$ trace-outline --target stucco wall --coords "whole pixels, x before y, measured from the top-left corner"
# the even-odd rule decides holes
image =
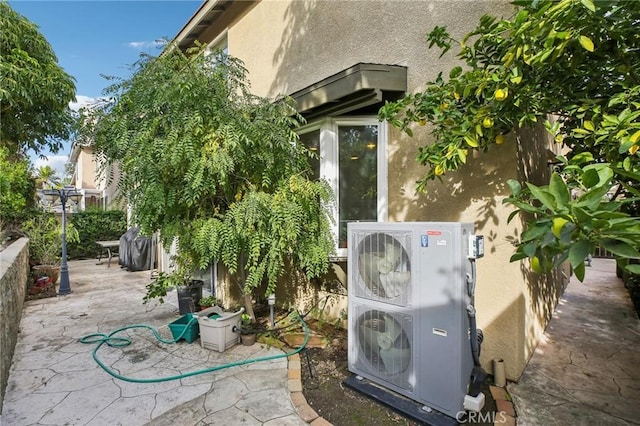
[[[95,155],[92,147],[83,147],[78,158],[78,165],[79,177],[82,183],[82,188],[87,189],[97,189],[97,179]]]
[[[28,239],[22,238],[0,252],[0,414],[12,359],[17,339],[29,273],[28,254]]]
[[[412,138],[394,129],[390,130],[388,149],[388,189],[389,221],[461,221],[474,223],[477,233],[485,236],[486,256],[478,262],[478,280],[476,300],[479,326],[486,331],[481,360],[487,370],[491,371],[491,358],[504,358],[507,377],[514,380],[519,377],[543,330],[566,280],[558,273],[552,277],[543,277],[530,273],[527,263],[509,263],[514,241],[519,236],[523,223],[516,220],[507,225],[507,218],[512,209],[502,206],[502,199],[508,195],[507,179],[528,177],[543,182],[547,171],[544,154],[549,144],[544,134],[533,133],[513,135],[507,142],[469,160],[469,164],[456,173],[447,174],[443,184],[432,182],[427,193],[415,194],[415,183],[426,170],[415,161],[418,147],[430,142],[429,129],[417,127]],[[437,25],[447,25],[453,37],[458,39],[475,27],[481,15],[488,13],[499,16],[511,16],[514,8],[506,1],[265,1],[254,6],[228,29],[229,53],[243,60],[249,72],[253,91],[260,95],[273,96],[294,92],[360,62],[404,65],[408,69],[408,92],[420,91],[428,80],[458,64],[453,51],[440,58],[438,49],[428,50],[424,35]],[[309,293],[302,299],[309,307],[324,297],[323,290],[316,287],[303,287]],[[346,298],[339,298],[328,307],[335,313],[342,312]],[[301,288],[285,286],[289,295]]]

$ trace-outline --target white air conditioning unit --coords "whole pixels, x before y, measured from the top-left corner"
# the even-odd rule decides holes
[[[470,245],[480,246],[481,241],[473,238],[473,224],[433,222],[378,223],[348,223],[348,325],[348,363],[350,371],[377,384],[452,417],[462,411],[471,373],[474,366],[470,342],[470,333],[467,306],[472,303],[470,278],[472,270]]]

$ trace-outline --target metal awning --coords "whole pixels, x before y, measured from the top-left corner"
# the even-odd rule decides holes
[[[289,95],[297,102],[297,111],[309,118],[322,115],[327,116],[335,116],[343,114],[388,100],[395,100],[402,96],[407,90],[407,70],[404,66],[363,63],[359,63]]]

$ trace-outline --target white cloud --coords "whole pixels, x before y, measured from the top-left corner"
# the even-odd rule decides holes
[[[76,97],[76,101],[74,102],[70,102],[69,106],[73,111],[77,111],[81,108],[94,103],[98,101],[100,99],[81,95],[77,95]]]
[[[157,40],[153,41],[136,41],[130,42],[126,45],[137,50],[142,50],[150,48],[161,48],[165,46],[166,42],[163,40]]]
[[[36,170],[43,166],[49,165],[51,167],[56,171],[59,178],[63,178],[65,171],[65,165],[68,160],[68,155],[50,155],[45,159],[38,158],[33,159],[34,167]]]

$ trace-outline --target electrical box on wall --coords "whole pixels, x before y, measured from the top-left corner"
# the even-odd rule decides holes
[[[484,256],[484,237],[481,235],[470,235],[469,238],[469,256],[468,254],[469,259],[476,259],[480,258]]]

